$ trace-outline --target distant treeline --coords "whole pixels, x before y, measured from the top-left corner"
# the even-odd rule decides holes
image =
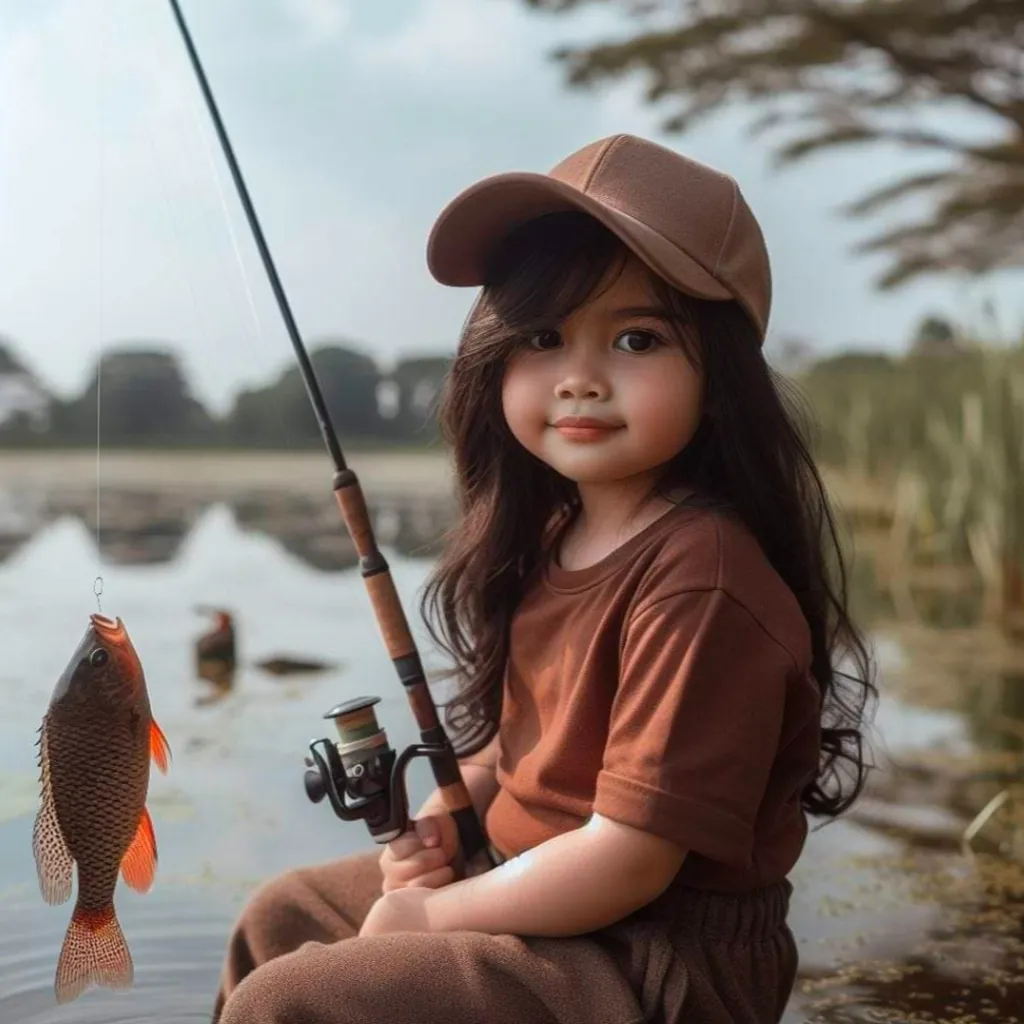
[[[102,359],[98,402],[96,373],[82,393],[67,401],[56,397],[24,371],[8,347],[0,345],[0,445],[7,447],[88,447],[96,444],[98,404],[101,442],[106,447],[219,447],[293,450],[324,444],[297,365],[288,366],[272,383],[240,392],[225,416],[214,415],[195,397],[179,359],[171,349],[133,347],[110,352]],[[405,358],[387,373],[369,356],[348,345],[326,341],[311,347],[310,356],[336,431],[343,440],[371,445],[427,445],[437,440],[435,408],[451,358],[446,356]]]
[[[782,351],[777,366],[796,383],[814,418],[812,448],[823,463],[875,477],[889,477],[926,450],[934,419],[958,420],[964,395],[982,387],[988,348],[959,336],[934,318],[925,320],[906,353],[890,355],[857,350],[817,359],[807,346]],[[194,395],[180,361],[170,347],[123,347],[109,352],[101,362],[100,433],[104,447],[216,447],[290,450],[322,446],[321,435],[297,365],[290,363],[267,385],[241,391],[225,416],[213,415]],[[311,358],[334,425],[342,441],[367,447],[432,445],[438,442],[436,410],[452,356],[444,355],[406,358],[385,372],[372,357],[349,344],[327,338],[311,346]],[[0,447],[70,447],[95,445],[97,429],[97,385],[95,372],[82,394],[61,401],[27,373],[0,338]],[[1024,348],[1009,349],[1010,364],[1024,368]]]

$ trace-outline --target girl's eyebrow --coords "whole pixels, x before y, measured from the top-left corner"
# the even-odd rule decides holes
[[[615,319],[646,318],[667,321],[672,319],[669,311],[662,307],[656,306],[635,306],[620,308],[610,311],[609,316]]]

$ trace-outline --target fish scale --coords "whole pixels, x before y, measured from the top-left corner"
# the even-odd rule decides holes
[[[146,805],[151,755],[161,770],[166,772],[170,749],[152,716],[142,665],[121,621],[95,615],[56,686],[40,729],[38,742],[42,800],[33,831],[33,845],[41,891],[48,904],[64,903],[71,895],[73,869],[77,867],[78,894],[57,965],[54,988],[58,1003],[74,999],[92,983],[115,988],[131,985],[134,971],[130,952],[116,916],[113,900],[120,872],[129,886],[144,893],[152,884],[157,862],[156,842]]]
[[[87,909],[100,909],[108,904],[115,886],[121,860],[133,837],[145,802],[149,773],[148,729],[134,738],[124,724],[105,721],[103,714],[79,719],[63,727],[53,727],[49,742],[55,801],[69,851],[77,864],[79,905]],[[82,800],[84,783],[92,790],[89,800]],[[90,765],[89,773],[82,772],[79,766]]]

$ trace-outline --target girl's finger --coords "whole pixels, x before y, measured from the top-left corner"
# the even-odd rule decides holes
[[[398,881],[406,882],[411,879],[446,865],[450,859],[444,850],[438,848],[422,851],[389,866],[386,872],[389,878]]]
[[[445,865],[433,870],[422,873],[408,879],[402,879],[391,876],[385,876],[382,883],[382,892],[387,893],[399,889],[411,887],[436,888],[449,884],[455,880],[454,868],[450,865]]]
[[[388,843],[382,855],[385,859],[397,862],[405,859],[419,851],[424,849],[423,843],[415,831],[409,830]]]
[[[405,887],[419,887],[436,889],[454,882],[454,870],[449,864],[435,870],[419,876],[408,882]]]

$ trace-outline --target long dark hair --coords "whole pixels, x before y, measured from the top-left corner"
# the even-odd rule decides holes
[[[459,689],[446,708],[445,719],[460,757],[476,752],[494,736],[500,715],[510,622],[528,579],[546,555],[552,522],[568,527],[580,509],[575,485],[526,451],[512,436],[502,413],[501,390],[506,358],[532,333],[557,326],[589,299],[628,255],[617,238],[588,215],[568,211],[537,218],[513,232],[491,257],[486,283],[468,317],[440,404],[441,434],[453,449],[461,516],[424,591],[422,609],[433,639],[451,656]],[[701,365],[705,381],[705,416],[693,440],[665,468],[661,486],[685,485],[696,493],[700,504],[736,515],[757,539],[769,561],[794,593],[811,629],[813,673],[822,695],[822,754],[817,777],[805,788],[801,803],[810,814],[833,818],[847,809],[861,792],[866,776],[861,729],[869,699],[874,698],[873,666],[865,644],[847,612],[846,567],[827,495],[798,425],[807,418],[796,391],[766,364],[755,326],[738,304],[687,297],[652,273],[651,286],[676,323],[689,357]]]

